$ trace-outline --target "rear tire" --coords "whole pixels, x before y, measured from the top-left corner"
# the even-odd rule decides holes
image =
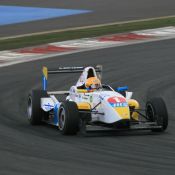
[[[162,132],[166,130],[168,125],[168,114],[167,109],[165,103],[162,98],[157,98],[159,97],[155,98],[154,98],[150,100],[146,103],[146,114],[148,118],[148,120],[152,122],[156,122],[158,126],[160,126],[163,128],[152,129],[152,131],[157,132]]]
[[[42,111],[41,106],[41,98],[44,97],[48,97],[48,95],[46,91],[40,90],[31,90],[33,91],[29,94],[28,99],[27,113],[28,119],[30,123],[30,124],[34,125],[38,125],[41,124],[43,117],[43,112],[45,111]]]
[[[63,135],[73,135],[77,134],[79,125],[79,120],[80,120],[78,108],[76,103],[75,102],[67,101],[63,103],[62,103],[58,112],[58,123],[59,129]]]

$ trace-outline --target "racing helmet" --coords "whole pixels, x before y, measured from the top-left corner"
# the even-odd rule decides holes
[[[99,89],[101,87],[101,83],[99,79],[96,77],[91,77],[87,79],[85,83],[85,87],[90,90],[93,89]]]

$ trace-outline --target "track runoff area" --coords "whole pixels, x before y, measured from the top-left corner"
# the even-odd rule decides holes
[[[0,12],[1,16],[0,21],[0,26],[23,23],[25,22],[29,22],[41,20],[51,19],[55,18],[59,18],[67,16],[82,14],[92,12],[89,10],[71,9],[47,8],[33,7],[12,6],[10,6],[0,5]]]
[[[117,47],[121,46],[141,43],[145,42],[149,42],[168,39],[175,38],[175,27],[171,26],[172,27],[167,27],[147,30],[135,31],[128,33],[119,34],[107,35],[99,37],[89,38],[79,39],[67,41],[51,43],[44,45],[13,50],[0,51],[0,67],[9,66],[15,64],[32,61],[51,57],[62,55],[75,53],[80,52],[105,48],[112,47]]]

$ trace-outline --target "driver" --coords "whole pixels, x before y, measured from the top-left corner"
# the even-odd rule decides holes
[[[85,86],[88,91],[93,91],[98,89],[101,88],[101,84],[100,80],[96,77],[91,77],[87,79],[85,83]]]

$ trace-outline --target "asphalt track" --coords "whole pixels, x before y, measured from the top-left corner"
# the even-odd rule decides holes
[[[14,1],[1,0],[0,5],[16,5],[23,6],[40,7],[59,8],[78,9],[87,10],[91,10],[94,12],[85,14],[69,16],[61,18],[54,18],[50,20],[43,20],[12,25],[0,26],[0,37],[10,36],[35,32],[45,31],[59,29],[63,29],[71,27],[76,27],[88,25],[93,25],[114,22],[116,22],[132,20],[148,18],[164,16],[170,15],[174,15],[175,7],[175,1],[173,0],[130,0],[85,0],[87,1],[78,0],[74,1],[70,0],[37,0],[12,0]]]
[[[28,174],[32,175],[58,174],[71,175],[69,174],[94,175],[98,174],[105,175],[109,174],[132,175],[166,175],[174,175],[175,169],[175,122],[174,109],[175,103],[174,99],[175,89],[174,75],[175,55],[174,49],[175,39],[168,40],[142,44],[126,46],[86,52],[63,56],[27,63],[12,66],[0,69],[0,129],[0,174],[5,175],[24,175]],[[89,137],[73,136],[62,136],[57,129],[47,125],[39,126],[30,126],[26,117],[26,103],[28,91],[33,88],[39,88],[41,85],[41,69],[43,65],[53,68],[62,65],[66,66],[79,65],[86,64],[101,64],[104,66],[103,81],[114,86],[121,85],[128,85],[135,93],[134,97],[143,103],[149,98],[153,96],[159,96],[163,97],[167,105],[169,114],[169,128],[164,134],[153,134],[149,132],[119,133],[105,136],[105,134],[93,135]],[[49,77],[51,90],[59,87],[60,90],[66,89],[75,82],[78,76],[67,75]]]

